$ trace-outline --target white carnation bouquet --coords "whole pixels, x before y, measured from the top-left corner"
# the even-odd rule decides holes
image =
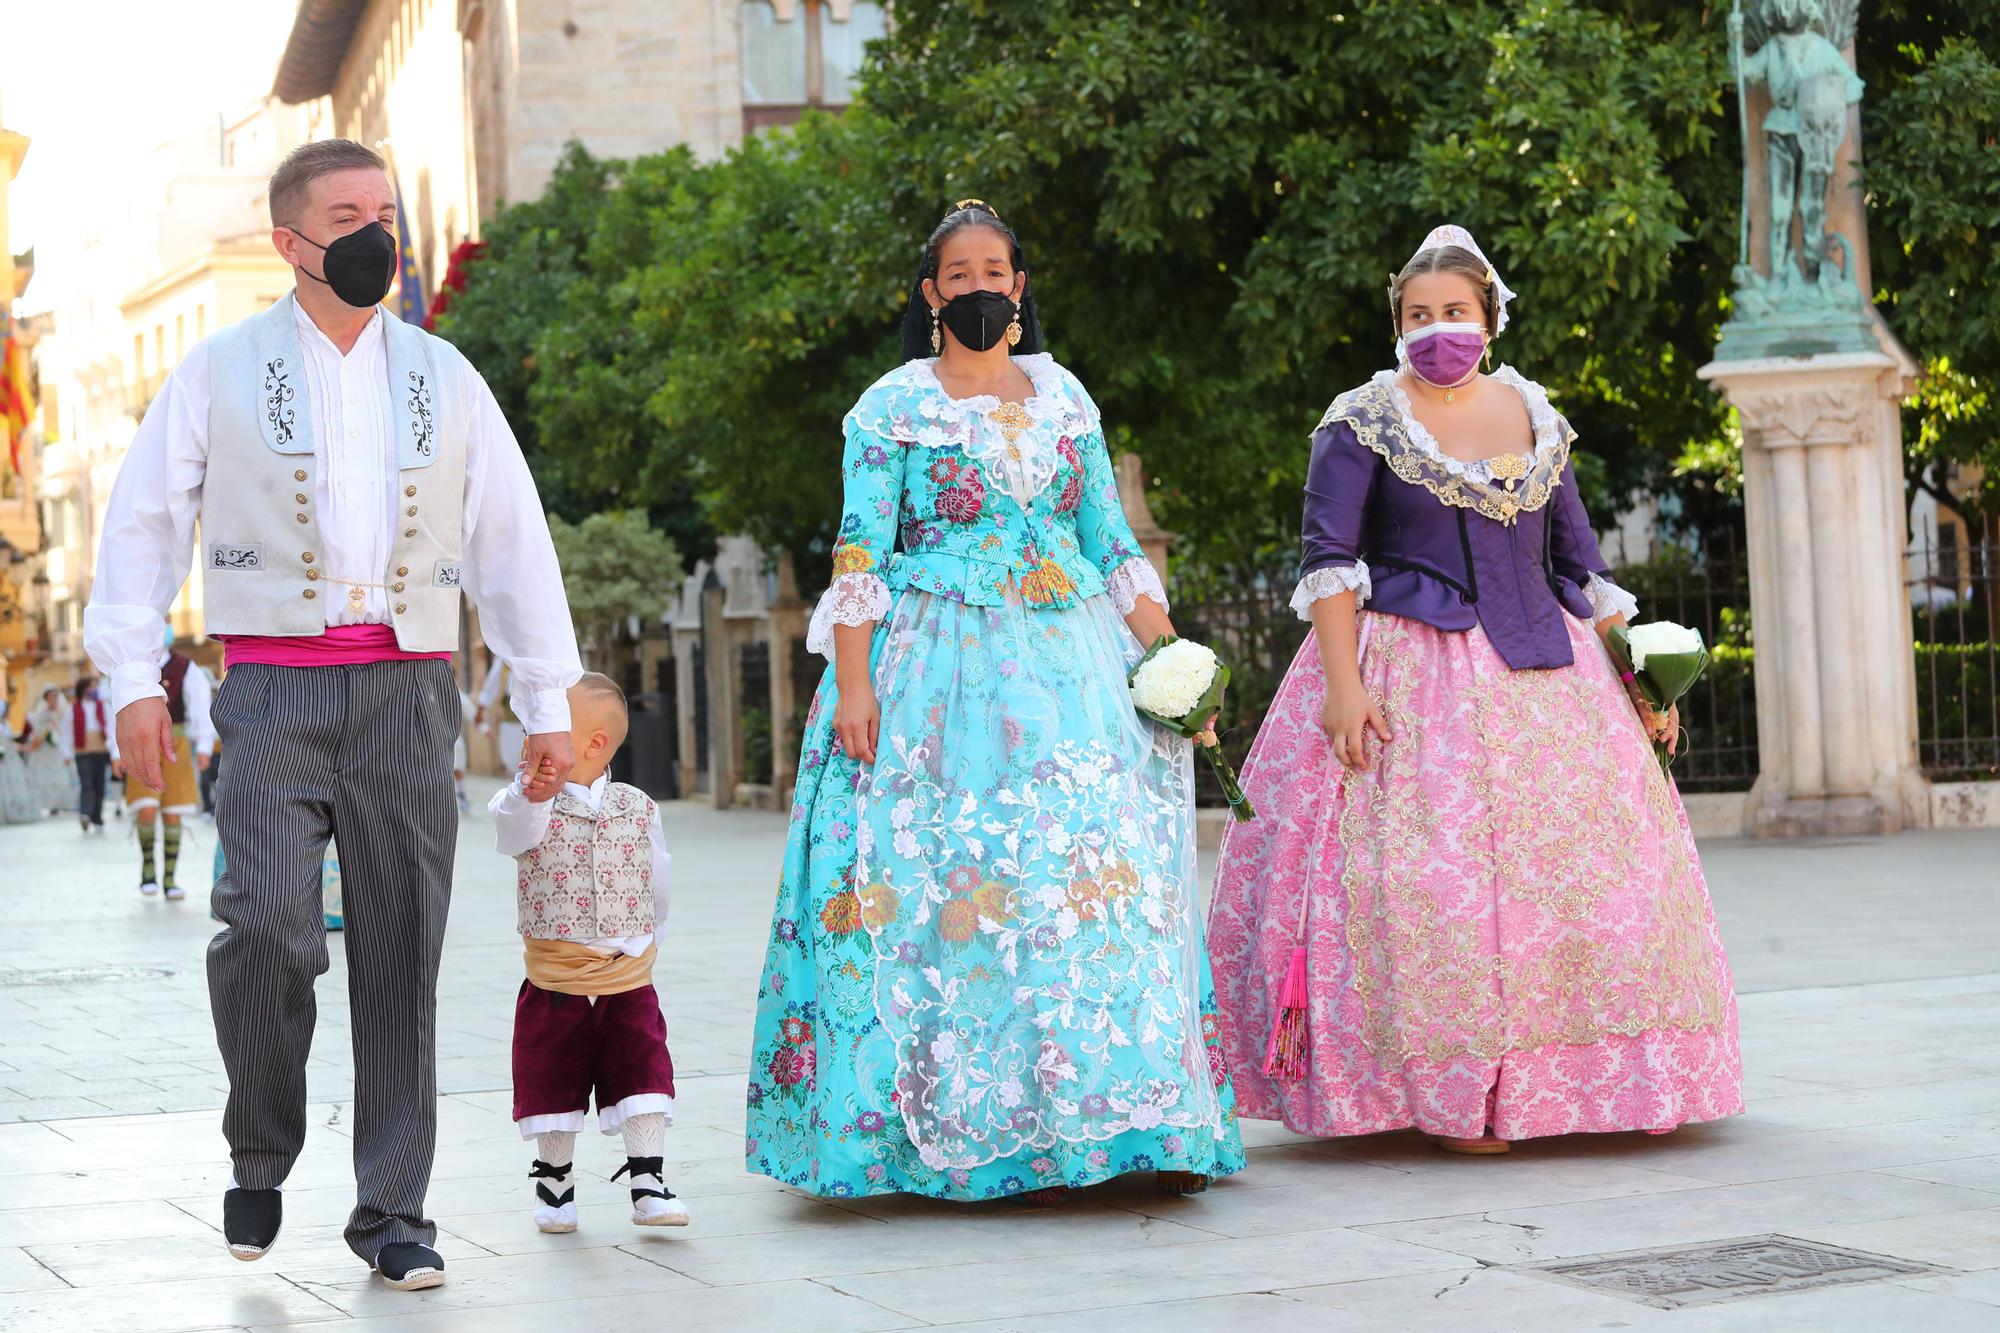
[[[1636,684],[1642,696],[1655,711],[1664,714],[1694,686],[1709,665],[1710,655],[1698,630],[1665,621],[1612,629],[1607,641],[1625,682]],[[1671,757],[1667,743],[1655,740],[1654,750],[1663,768],[1671,767]]]
[[[1242,791],[1237,776],[1222,754],[1215,734],[1207,722],[1219,709],[1230,673],[1211,648],[1191,640],[1162,637],[1157,640],[1130,672],[1129,685],[1136,712],[1194,743],[1214,768],[1235,818],[1240,822],[1255,818],[1255,811]]]

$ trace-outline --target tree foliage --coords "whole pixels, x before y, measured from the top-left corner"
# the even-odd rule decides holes
[[[2000,8],[1989,4],[1915,5],[1891,1],[1864,11],[1862,31],[1879,63],[1861,69],[1871,80],[1871,100],[1865,103],[1864,131],[1877,304],[1924,366],[1925,376],[1905,414],[1906,465],[1912,481],[1967,517],[2000,516],[2000,404],[1993,400],[1994,377],[2000,374]],[[1940,464],[1976,464],[1971,485],[1955,485]]]
[[[566,598],[580,644],[595,669],[609,672],[617,629],[629,620],[656,621],[673,607],[682,562],[673,540],[655,528],[643,513],[610,511],[595,513],[573,524],[556,515],[550,518],[551,535],[563,573]]]
[[[925,233],[954,198],[985,197],[1021,232],[1053,352],[1092,388],[1115,446],[1141,451],[1183,569],[1226,580],[1282,575],[1295,542],[1307,434],[1330,397],[1390,362],[1385,280],[1436,222],[1467,224],[1521,297],[1496,352],[1548,386],[1580,432],[1587,494],[1602,518],[1635,486],[1678,486],[1699,518],[1730,502],[1713,474],[1733,450],[1723,403],[1694,373],[1710,356],[1726,307],[1741,184],[1740,134],[1725,52],[1725,5],[1669,0],[1358,0],[1337,7],[1294,0],[1039,1],[898,0],[895,31],[873,48],[860,101],[839,119],[816,115],[705,165],[678,151],[623,164],[572,151],[543,199],[503,212],[447,325],[533,435],[533,456],[559,513],[643,506],[694,553],[710,524],[793,550],[813,582],[838,515],[839,416],[897,358],[896,327]],[[1924,408],[1946,449],[1969,449],[1992,434],[1983,387],[2000,364],[1994,279],[1996,38],[1983,4],[1871,5],[1860,34],[1880,299],[1891,323],[1959,396]]]

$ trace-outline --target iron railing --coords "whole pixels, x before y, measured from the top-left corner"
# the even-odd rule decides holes
[[[1933,780],[2000,779],[2000,648],[1996,648],[1996,629],[2000,626],[2000,527],[1989,515],[1966,533],[1977,540],[1962,540],[1955,524],[1925,536],[1907,553],[1906,574],[1913,614],[1920,764]]]

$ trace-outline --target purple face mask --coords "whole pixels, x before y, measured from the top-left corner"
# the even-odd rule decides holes
[[[1467,381],[1475,371],[1487,345],[1483,324],[1466,322],[1432,324],[1406,334],[1403,339],[1405,354],[1413,371],[1426,382],[1441,387],[1455,387]]]

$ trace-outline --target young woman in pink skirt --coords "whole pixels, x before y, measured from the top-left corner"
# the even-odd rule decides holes
[[[1278,1119],[1297,1132],[1336,1137],[1418,1127],[1455,1152],[1502,1152],[1512,1140],[1577,1132],[1665,1131],[1742,1111],[1734,988],[1686,818],[1651,743],[1677,735],[1678,716],[1654,714],[1612,664],[1599,639],[1637,609],[1605,570],[1568,461],[1574,433],[1540,387],[1507,367],[1482,375],[1479,360],[1507,320],[1508,290],[1463,228],[1439,227],[1395,279],[1389,295],[1400,365],[1337,397],[1312,437],[1296,611],[1312,625],[1249,756],[1242,783],[1261,817],[1228,830],[1208,929],[1225,1046],[1243,1116]],[[1305,957],[1304,1037],[1290,1061],[1271,1059],[1281,990],[1296,945]]]

